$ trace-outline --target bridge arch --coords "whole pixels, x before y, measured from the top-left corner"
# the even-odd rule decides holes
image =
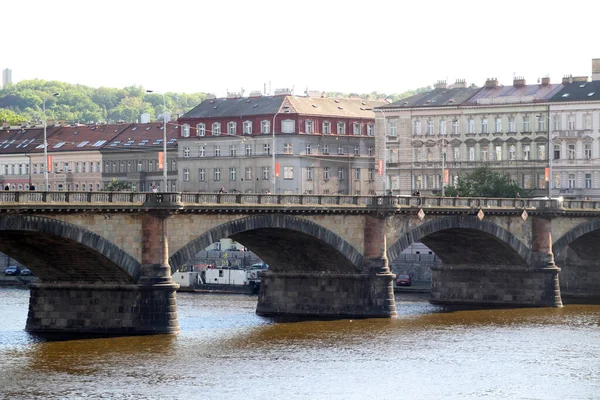
[[[105,282],[118,283],[132,283],[138,281],[140,274],[140,263],[125,251],[101,236],[81,227],[56,219],[27,215],[0,215],[0,250],[27,266],[42,281],[62,282],[60,281],[95,283]]]
[[[600,218],[597,218],[581,223],[570,230],[553,243],[553,251],[555,258],[559,257],[565,251],[567,247],[571,247],[582,259],[592,259],[596,260],[600,255],[600,246],[597,245],[600,243]]]
[[[528,266],[531,261],[531,250],[512,234],[503,228],[493,223],[473,217],[453,216],[448,216],[424,223],[401,236],[388,250],[387,255],[390,262],[399,256],[402,251],[414,243],[421,242],[430,247],[443,262],[449,264],[468,264],[477,263],[482,264],[511,265]]]
[[[197,253],[222,238],[229,237],[243,244],[249,248],[269,265],[272,272],[318,272],[323,271],[341,273],[358,273],[362,270],[363,256],[356,249],[340,236],[316,223],[301,218],[278,214],[265,214],[246,217],[220,225],[211,229],[190,242],[179,250],[168,259],[173,272],[177,270]]]

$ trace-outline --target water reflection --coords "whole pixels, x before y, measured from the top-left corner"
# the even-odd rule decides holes
[[[4,321],[0,328],[0,396],[13,399],[52,398],[182,399],[189,398],[224,399],[355,399],[374,398],[383,399],[410,398],[479,399],[483,397],[495,399],[594,399],[600,391],[600,305],[571,305],[561,308],[470,310],[455,311],[429,304],[423,296],[397,296],[398,318],[284,323],[274,323],[255,314],[256,296],[178,294],[181,333],[176,335],[106,338],[45,342],[24,332],[29,292],[0,289],[0,311]]]

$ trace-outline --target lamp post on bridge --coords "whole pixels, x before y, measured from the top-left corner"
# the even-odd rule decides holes
[[[163,192],[168,192],[168,178],[167,171],[168,166],[167,157],[167,144],[166,121],[166,99],[164,93],[157,93],[162,95],[163,99],[163,164]],[[153,93],[153,90],[146,90],[147,93]]]
[[[272,135],[272,183],[273,187],[272,193],[276,195],[276,136],[275,134],[276,118],[280,113],[289,113],[289,106],[283,106],[278,109],[273,118]]]
[[[47,124],[46,109],[46,105],[47,97],[43,101],[43,106],[44,128],[43,132],[44,144],[44,151],[45,167],[44,171],[45,185],[45,191],[49,190],[49,184],[48,167],[49,169],[48,160],[48,153],[47,149],[48,145],[47,138]],[[51,96],[56,97],[60,96],[60,93],[56,92],[51,94]]]

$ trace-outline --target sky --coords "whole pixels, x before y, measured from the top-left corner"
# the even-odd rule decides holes
[[[529,84],[549,75],[552,82],[560,82],[564,75],[591,75],[591,59],[600,57],[598,24],[594,17],[600,13],[600,0],[572,0],[568,2],[528,0],[513,1],[465,0],[389,0],[317,0],[288,1],[254,0],[85,0],[20,0],[4,2],[0,8],[3,16],[0,37],[0,69],[11,68],[14,82],[33,79],[54,80],[94,87],[120,88],[135,85],[158,92],[213,93],[222,97],[228,92],[272,91],[278,88],[290,88],[300,95],[306,90],[352,93],[398,93],[434,84],[438,80],[454,81],[460,78],[481,87],[487,78],[497,77],[500,84],[512,84],[513,76],[523,76]]]

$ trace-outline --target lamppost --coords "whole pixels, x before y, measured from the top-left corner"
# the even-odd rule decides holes
[[[48,184],[49,186],[48,165],[48,154],[47,149],[48,145],[47,140],[47,129],[46,106],[46,100],[48,99],[43,99],[43,106],[44,128],[43,134],[44,142],[44,150],[45,168],[44,172],[45,180],[45,191],[49,191]],[[57,92],[52,94],[53,97],[57,97],[61,94]]]
[[[387,165],[386,167],[387,159],[387,127],[385,114],[383,110],[375,109],[365,109],[368,110],[377,111],[381,112],[383,120],[383,156],[381,168],[381,174],[383,177],[383,195],[386,195],[387,183],[387,175],[386,177],[387,169]]]
[[[552,178],[552,159],[553,153],[551,148],[552,144],[551,137],[550,123],[551,121],[549,116],[541,114],[539,114],[537,119],[541,120],[541,118],[546,118],[548,125],[547,129],[548,137],[548,148],[547,152],[548,156],[548,178],[547,183],[548,199],[552,198],[551,194]]]
[[[168,188],[167,186],[168,184],[167,167],[168,169],[167,156],[167,144],[166,121],[166,99],[164,93],[160,93],[163,98],[163,164],[163,192],[167,192]],[[147,93],[153,93],[153,90],[146,90]]]
[[[283,106],[278,109],[273,118],[272,137],[272,180],[273,188],[272,193],[275,194],[276,192],[276,175],[275,171],[276,167],[276,160],[275,155],[276,151],[276,140],[275,131],[276,119],[277,115],[283,112],[289,112],[289,106]]]

